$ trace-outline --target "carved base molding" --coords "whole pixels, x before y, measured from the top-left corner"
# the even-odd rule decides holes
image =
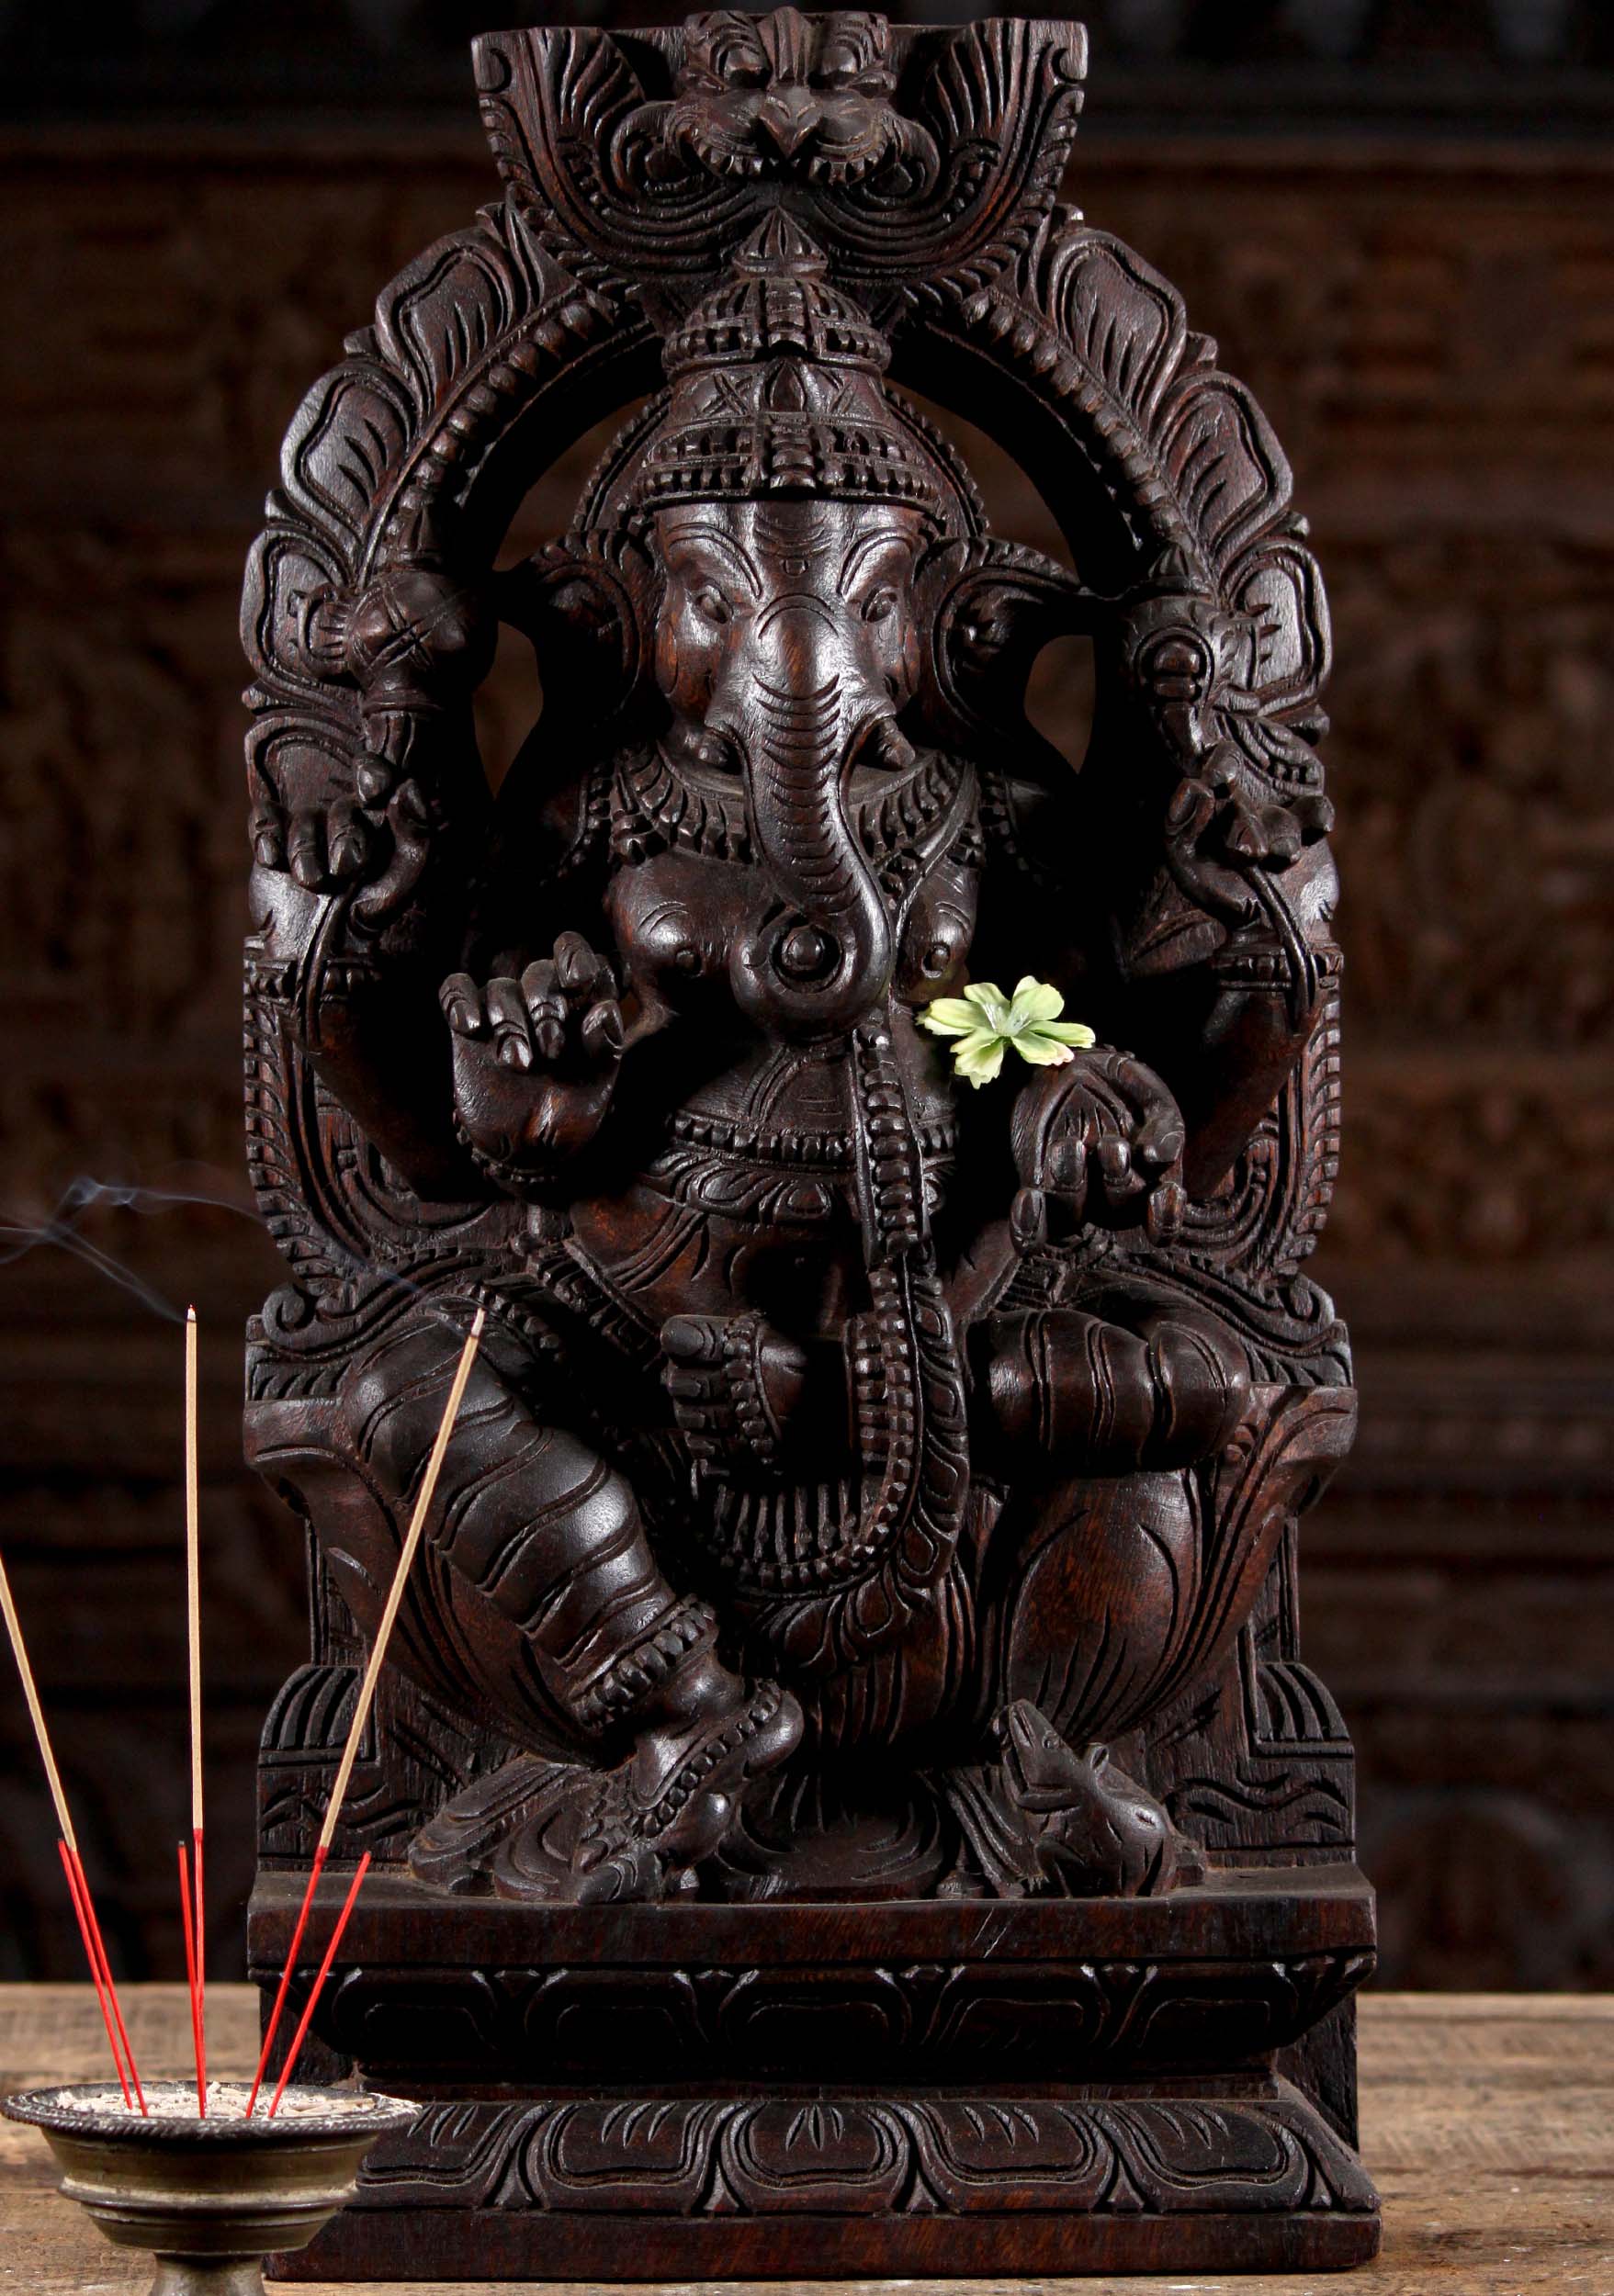
[[[1376,2195],[1356,2158],[1291,2085],[1278,2080],[1264,2098],[1202,2093],[1054,2099],[1005,2093],[905,2098],[874,2094],[666,2099],[640,2096],[423,2106],[413,2129],[377,2149],[356,2201],[306,2254],[287,2260],[287,2278],[589,2278],[615,2280],[798,2275],[1338,2269],[1370,2259],[1379,2244]]]
[[[1344,2269],[1377,2251],[1377,2198],[1352,2149],[1351,1996],[1372,1966],[1372,1896],[1353,1867],[1281,1874],[1226,1869],[1161,1899],[897,1904],[532,1908],[446,1898],[385,1874],[356,1915],[318,2016],[321,2070],[420,2099],[414,2128],[370,2155],[356,2203],[284,2271],[292,2279],[662,2278]],[[261,1877],[248,1933],[252,1974],[267,1988],[277,1977],[300,1891],[294,1873]]]

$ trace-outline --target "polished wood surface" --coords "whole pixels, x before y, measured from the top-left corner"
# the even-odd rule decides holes
[[[1382,2296],[1528,2296],[1547,2289],[1572,2296],[1607,2296],[1614,2287],[1614,1998],[1605,1997],[1369,1995],[1361,2004],[1363,2153],[1385,2204],[1382,2258],[1349,2284]],[[4,2123],[0,2139],[0,2290],[46,2296],[142,2287],[141,2261],[105,2246],[80,2215],[54,2199],[45,2149],[31,2131]],[[93,1998],[86,1986],[0,1987],[0,2088],[99,2075],[104,2047]],[[141,2063],[155,2072],[180,2073],[189,2043],[183,1986],[134,1987],[129,2001],[132,2038]],[[1316,2296],[1316,2276],[1186,2278],[1071,2281],[1071,2289],[1125,2290],[1125,2296],[1223,2296],[1238,2287],[1273,2296]],[[247,1986],[219,1986],[209,1998],[211,2042],[223,2077],[250,2067],[255,2030],[254,1996]],[[984,2296],[1051,2284],[1038,2282],[903,2282],[909,2290],[965,2287]],[[808,2282],[751,2283],[760,2296]],[[848,2294],[893,2283],[838,2283]],[[434,2283],[432,2296],[452,2296],[452,2284]]]

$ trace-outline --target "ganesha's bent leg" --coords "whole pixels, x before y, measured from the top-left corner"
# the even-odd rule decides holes
[[[627,1480],[576,1435],[537,1420],[485,1354],[475,1364],[447,1449],[428,1538],[451,1569],[525,1637],[541,1686],[578,1735],[589,1736],[656,1709],[698,1710],[739,1694],[739,1684],[712,1659],[712,1615],[704,1604],[681,1601],[658,1568]],[[381,1486],[404,1505],[416,1489],[439,1426],[457,1359],[457,1335],[435,1323],[408,1327],[370,1354],[350,1380],[344,1401],[354,1446]],[[675,1664],[667,1642],[675,1636],[683,1643]]]
[[[692,1767],[730,1784],[784,1757],[800,1733],[793,1704],[773,1692],[765,1729],[753,1726],[760,1694],[723,1664],[716,1651],[716,1620],[708,1605],[679,1595],[659,1568],[628,1480],[578,1435],[540,1421],[500,1372],[490,1347],[475,1364],[446,1452],[429,1540],[458,1581],[515,1629],[535,1679],[570,1737],[621,1754],[632,1806],[646,1823]],[[414,1323],[375,1350],[350,1379],[344,1399],[351,1441],[375,1479],[403,1508],[417,1487],[445,1409],[458,1352],[457,1335],[445,1325]]]
[[[1249,1364],[1236,1338],[1213,1319],[1140,1301],[1125,1303],[1126,1323],[1067,1308],[990,1319],[976,1335],[977,1374],[997,1445],[1010,1466],[1011,1499],[993,1539],[998,1583],[990,1592],[996,1678],[988,1686],[999,1721],[1002,1798],[1016,1813],[1028,1846],[1013,1873],[1035,1885],[1131,1893],[1165,1889],[1202,1864],[1151,1794],[1109,1760],[1108,1742],[1147,1719],[1168,1693],[1200,1609],[1205,1534],[1199,1466],[1227,1444],[1249,1406]]]
[[[1143,1716],[1193,1615],[1204,1545],[1195,1467],[1225,1446],[1249,1407],[1249,1368],[1242,1348],[1213,1318],[1135,1308],[1130,1328],[1079,1310],[1057,1309],[990,1319],[976,1334],[978,1366],[997,1441],[1013,1465],[1018,1536],[995,1537],[997,1554],[1014,1557],[1012,1581],[1002,1597],[1002,1697],[1029,1699],[1067,1734],[1091,1740],[1129,1728]]]

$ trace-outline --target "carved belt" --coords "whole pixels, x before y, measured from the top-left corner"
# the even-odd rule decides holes
[[[717,1155],[764,1166],[851,1174],[855,1165],[852,1138],[845,1131],[759,1131],[718,1118],[708,1118],[680,1110],[669,1122],[670,1136],[676,1142],[706,1149]],[[928,1162],[946,1161],[956,1154],[957,1129],[953,1122],[943,1121],[916,1127],[920,1151]]]
[[[857,1210],[854,1160],[851,1140],[844,1132],[758,1131],[730,1121],[680,1113],[669,1123],[672,1145],[641,1174],[642,1184],[666,1199],[751,1224],[816,1225]],[[919,1145],[927,1169],[951,1162],[956,1152],[956,1130],[950,1122],[919,1128]]]

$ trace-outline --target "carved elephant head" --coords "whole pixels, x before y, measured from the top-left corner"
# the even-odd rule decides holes
[[[599,692],[634,690],[630,711],[694,770],[741,782],[769,895],[733,952],[730,975],[738,1001],[763,1025],[807,1036],[842,1032],[882,1000],[890,985],[895,952],[890,908],[855,830],[851,797],[912,766],[918,747],[975,748],[988,726],[1015,725],[1031,660],[1046,639],[1079,619],[1079,591],[1062,568],[1010,544],[936,535],[934,525],[909,505],[803,497],[704,502],[659,510],[633,546],[579,539],[547,552],[526,572],[520,617],[537,645],[546,693],[563,718],[581,726]]]
[[[1042,559],[988,539],[981,502],[951,445],[882,381],[890,349],[863,308],[828,283],[826,257],[781,213],[737,251],[732,273],[666,340],[667,392],[626,427],[598,469],[568,546],[546,555],[527,593],[564,626],[535,634],[547,681],[630,670],[642,715],[637,737],[660,742],[692,772],[738,777],[767,896],[731,953],[737,1000],[766,1029],[805,1036],[842,1034],[886,997],[894,964],[893,906],[857,836],[854,806],[915,761],[916,746],[965,748],[1002,710],[1001,681],[1029,668],[1028,625],[1068,607],[1069,580]]]

